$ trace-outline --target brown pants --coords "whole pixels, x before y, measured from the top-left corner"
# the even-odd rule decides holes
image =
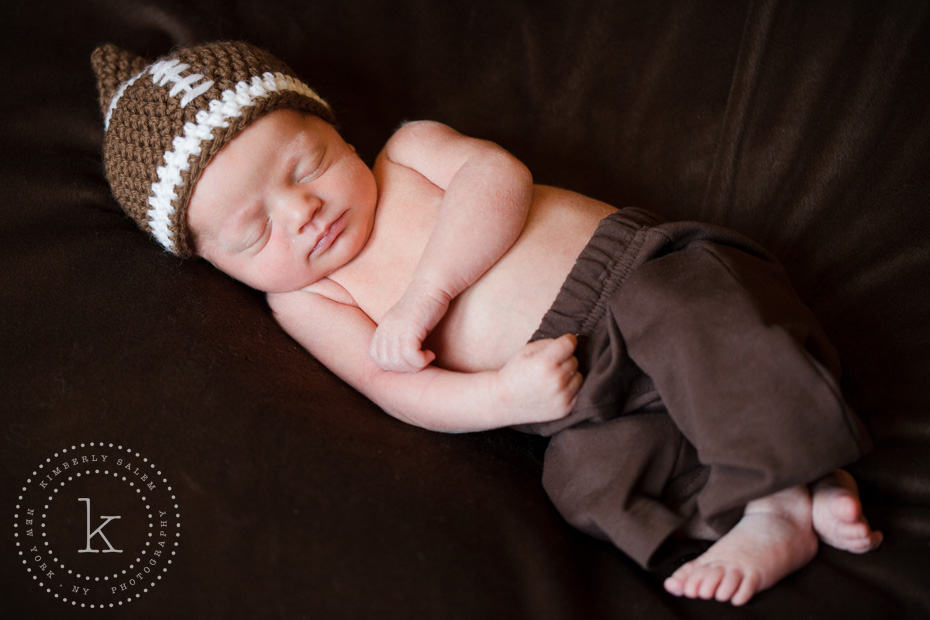
[[[646,211],[630,207],[604,218],[579,258],[532,340],[575,332],[579,337],[577,356],[585,380],[571,415],[556,422],[520,426],[519,430],[552,436],[545,455],[543,484],[554,504],[568,521],[585,532],[610,541],[646,568],[658,547],[674,533],[708,531],[717,537],[733,526],[748,501],[797,484],[807,483],[859,458],[870,446],[866,432],[839,392],[837,356],[811,313],[796,296],[779,264],[765,250],[733,231],[697,222],[666,222]]]

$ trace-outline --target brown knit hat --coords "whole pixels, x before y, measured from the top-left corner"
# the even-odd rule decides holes
[[[194,185],[213,156],[251,122],[277,108],[291,108],[316,114],[330,123],[335,122],[329,106],[313,90],[298,80],[283,62],[257,47],[241,42],[218,42],[182,49],[151,63],[111,44],[95,49],[90,59],[97,79],[100,106],[105,118],[104,163],[112,191],[124,210],[168,251],[183,258],[194,252],[185,214]]]

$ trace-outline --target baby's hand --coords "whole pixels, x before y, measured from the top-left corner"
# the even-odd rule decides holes
[[[445,313],[451,300],[441,293],[429,292],[423,286],[410,285],[403,296],[381,319],[372,338],[370,349],[370,355],[379,367],[385,370],[400,372],[416,372],[424,368],[436,358],[432,351],[421,349],[423,341]]]
[[[570,413],[583,380],[577,371],[578,361],[573,355],[578,339],[570,333],[555,339],[542,339],[527,344],[498,371],[498,390],[501,403],[509,410],[508,419],[513,419],[513,424],[544,422],[560,419]]]

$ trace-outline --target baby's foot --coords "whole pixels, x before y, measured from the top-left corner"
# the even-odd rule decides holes
[[[782,578],[809,562],[816,555],[817,541],[811,525],[811,499],[806,487],[797,486],[749,503],[740,521],[701,556],[681,566],[664,584],[667,591],[674,595],[729,602],[737,606],[745,604],[754,594],[775,584]]]
[[[832,474],[828,475],[812,485],[813,505],[812,516],[814,530],[821,540],[836,548],[855,553],[864,553],[877,547],[883,539],[882,533],[871,529],[863,513],[856,483],[852,476],[844,470],[837,470]]]

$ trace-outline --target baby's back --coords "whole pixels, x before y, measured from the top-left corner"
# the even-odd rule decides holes
[[[476,282],[453,301],[446,315],[425,342],[425,347],[437,353],[437,365],[454,370],[470,371],[500,367],[529,339],[553,301],[576,258],[592,235],[599,221],[615,209],[609,205],[570,191],[537,185],[524,229],[512,248]],[[417,173],[380,157],[373,170],[380,192],[374,230],[368,245],[357,258],[357,273],[382,273],[391,276],[343,283],[363,310],[376,322],[400,297],[408,283],[438,216],[443,191]]]

